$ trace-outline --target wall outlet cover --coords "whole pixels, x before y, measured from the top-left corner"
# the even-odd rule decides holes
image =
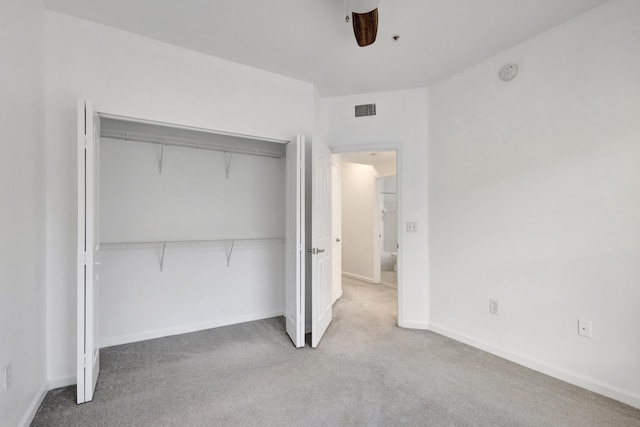
[[[12,382],[12,367],[10,362],[2,367],[3,382],[3,386],[4,392],[6,392],[11,388]]]
[[[578,319],[578,335],[581,336],[588,338],[592,338],[592,323],[590,320],[586,319]]]

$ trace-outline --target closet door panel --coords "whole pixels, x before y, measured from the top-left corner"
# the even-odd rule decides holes
[[[313,140],[311,157],[312,161],[312,234],[312,304],[312,348],[317,346],[332,320],[332,275],[332,229],[331,225],[332,213],[331,187],[332,177],[332,152],[320,139]]]
[[[304,221],[305,217],[304,204],[305,200],[304,163],[304,137],[299,135],[287,145],[286,162],[286,257],[285,306],[286,330],[296,347],[305,347],[305,288],[304,284],[305,272],[305,225]]]
[[[99,151],[98,147],[99,119],[94,112],[92,102],[80,99],[78,103],[78,250],[77,285],[77,404],[84,403],[92,400],[99,373],[98,318],[98,300],[99,266],[98,249],[99,245],[98,228],[98,179]]]

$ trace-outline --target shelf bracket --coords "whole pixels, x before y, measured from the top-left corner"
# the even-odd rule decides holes
[[[229,172],[232,158],[233,154],[232,152],[225,152],[225,165],[226,179],[230,178],[229,177]]]
[[[228,250],[226,255],[227,261],[227,267],[229,267],[230,263],[230,261],[233,251],[235,243],[235,241],[231,241],[231,245]]]
[[[159,173],[162,173],[163,163],[165,144],[166,146],[166,140],[163,140],[162,147],[161,145],[161,150],[159,164]]]
[[[163,242],[162,250],[161,254],[160,267],[160,272],[164,271],[163,270],[163,267],[165,255],[165,252],[167,243],[165,242]]]

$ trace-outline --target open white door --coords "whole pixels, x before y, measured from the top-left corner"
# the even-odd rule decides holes
[[[332,319],[332,234],[331,222],[332,214],[332,196],[331,192],[332,172],[332,159],[331,152],[327,146],[318,139],[312,142],[312,248],[312,343],[312,347],[316,348]]]
[[[286,256],[285,305],[286,331],[297,348],[305,347],[305,256],[304,252],[305,244],[305,169],[305,153],[304,149],[305,145],[304,136],[299,135],[287,144],[286,155]]]
[[[77,404],[92,401],[99,372],[98,324],[98,241],[97,203],[98,199],[98,152],[99,120],[93,109],[91,102],[80,99],[78,103],[78,252],[77,275]]]
[[[341,154],[332,154],[332,185],[331,189],[332,197],[332,222],[331,226],[332,230],[332,273],[333,277],[332,282],[332,302],[335,303],[337,299],[341,297],[342,293],[342,245],[341,241],[342,237],[342,229],[341,225],[342,221],[342,217],[341,164]]]

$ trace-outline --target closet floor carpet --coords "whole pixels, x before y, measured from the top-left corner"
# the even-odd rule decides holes
[[[80,405],[75,404],[75,386],[49,391],[31,426],[346,426],[357,425],[376,426],[405,425],[436,426],[640,426],[640,410],[557,380],[428,331],[400,329],[396,325],[396,289],[344,278],[344,295],[334,306],[334,319],[317,349],[295,349],[284,331],[284,318],[276,318],[101,349],[101,372],[93,402]]]

